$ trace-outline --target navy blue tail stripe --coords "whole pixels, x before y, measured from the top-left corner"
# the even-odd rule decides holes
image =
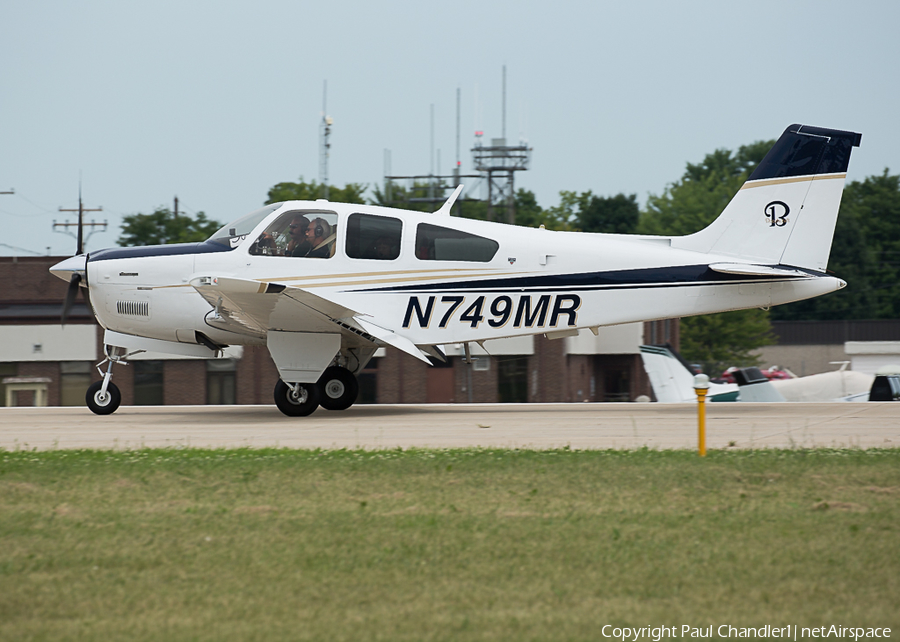
[[[814,127],[794,124],[788,127],[747,180],[755,180],[847,172],[852,147],[859,147],[861,140],[861,134],[852,132]]]

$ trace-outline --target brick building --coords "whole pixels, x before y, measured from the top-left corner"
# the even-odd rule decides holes
[[[653,395],[637,349],[641,343],[679,343],[677,319],[601,328],[596,336],[585,330],[577,336],[551,340],[542,336],[488,341],[485,350],[472,343],[473,363],[465,363],[463,345],[445,346],[449,362],[432,367],[392,348],[381,349],[360,375],[360,403],[443,403],[632,401],[640,395]],[[64,328],[60,326],[61,306],[68,286],[47,271],[64,257],[0,257],[0,401],[10,405],[29,405],[46,400],[47,405],[83,405],[86,388],[101,377],[95,366],[103,357],[103,332],[79,297]],[[122,392],[122,405],[247,404],[271,404],[278,373],[265,346],[237,346],[227,349],[225,359],[203,360],[148,353],[135,356],[128,366],[115,366],[113,380]]]

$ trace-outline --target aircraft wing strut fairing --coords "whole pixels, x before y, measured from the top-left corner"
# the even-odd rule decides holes
[[[356,376],[380,346],[393,346],[423,360],[442,355],[441,345],[537,334],[557,336],[599,326],[775,305],[817,296],[842,288],[846,283],[825,273],[851,150],[860,144],[860,134],[792,124],[786,130],[718,218],[702,231],[678,238],[559,232],[451,217],[445,204],[436,215],[374,206],[312,201],[277,202],[233,221],[201,243],[110,249],[74,256],[50,270],[70,283],[69,301],[80,286],[89,296],[97,320],[104,328],[108,366],[103,379],[88,390],[87,405],[98,414],[114,413],[120,397],[111,379],[113,365],[139,349],[213,357],[228,345],[267,345],[281,377],[275,391],[276,404],[288,416],[306,416],[320,405],[333,411],[351,406],[358,391]]]

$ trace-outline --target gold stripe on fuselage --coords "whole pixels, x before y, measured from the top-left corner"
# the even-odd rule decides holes
[[[523,272],[502,272],[486,269],[476,270],[461,268],[426,270],[427,274],[423,275],[423,270],[406,270],[358,273],[318,275],[304,275],[260,278],[256,279],[245,279],[249,281],[256,281],[262,284],[260,292],[264,292],[266,284],[273,283],[288,283],[302,281],[301,289],[307,289],[327,287],[343,287],[373,284],[382,284],[416,282],[435,280],[437,286],[448,279],[483,277],[494,277],[527,274]],[[153,286],[153,289],[159,289],[193,287],[189,284]],[[359,277],[389,276],[389,278],[376,279]]]
[[[443,276],[432,274],[417,276],[409,276],[413,274],[421,274],[421,271],[405,271],[399,272],[389,278],[375,279],[361,279],[347,280],[348,278],[357,277],[362,275],[350,275],[344,276],[336,275],[329,277],[314,277],[318,279],[331,278],[336,280],[322,282],[308,283],[310,277],[305,276],[259,279],[264,282],[270,282],[283,283],[303,280],[302,289],[307,289],[329,287],[345,287],[375,284],[405,283],[435,280],[435,286],[440,286],[442,281],[449,279],[470,278],[484,276],[494,277],[525,274],[521,272],[466,272],[460,269],[461,274],[448,274]]]

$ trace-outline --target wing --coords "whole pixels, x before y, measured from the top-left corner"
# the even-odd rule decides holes
[[[341,333],[343,344],[352,346],[391,345],[430,364],[428,360],[410,340],[364,319],[368,315],[303,289],[280,284],[230,277],[200,277],[192,280],[191,285],[214,308],[206,320],[212,325],[227,330],[265,338],[269,330],[316,333]]]

